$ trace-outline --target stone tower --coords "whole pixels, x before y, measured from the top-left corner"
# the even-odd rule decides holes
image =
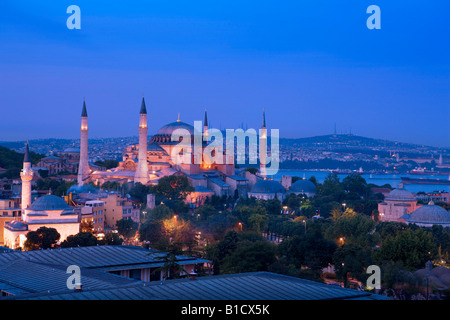
[[[265,180],[267,177],[267,172],[266,168],[267,160],[267,133],[265,116],[265,112],[263,109],[263,115],[262,126],[260,130],[259,147],[260,172],[260,174]]]
[[[83,107],[81,117],[80,140],[80,159],[79,163],[78,172],[77,182],[80,187],[85,183],[87,178],[89,177],[90,169],[88,161],[88,118],[85,100],[83,102]]]
[[[22,182],[21,208],[24,209],[28,208],[31,204],[31,181],[33,177],[33,172],[31,168],[31,160],[29,152],[29,148],[28,141],[27,141],[24,159],[23,164],[23,168],[20,174]]]
[[[144,98],[143,96],[141,105],[139,121],[139,142],[138,163],[137,168],[135,174],[134,181],[135,183],[139,182],[144,185],[147,184],[149,178],[148,175],[147,150],[147,134],[148,130],[147,123],[147,112]]]

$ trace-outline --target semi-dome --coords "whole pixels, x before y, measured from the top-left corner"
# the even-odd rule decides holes
[[[295,193],[315,193],[316,191],[316,187],[314,183],[308,180],[299,180],[292,184],[292,185],[290,189],[290,192]]]
[[[28,230],[28,226],[21,221],[17,220],[13,220],[5,224],[5,226],[4,227],[12,231],[24,231]]]
[[[402,188],[392,190],[386,197],[385,200],[402,201],[414,201],[416,200],[414,196],[411,192],[407,190]]]
[[[411,223],[428,224],[450,224],[450,213],[442,207],[435,205],[432,201],[427,205],[423,205],[425,206],[420,207],[412,213],[409,216],[406,220]]]
[[[71,147],[64,149],[64,152],[67,153],[80,153],[80,149],[78,148],[72,147]]]
[[[273,180],[259,180],[253,187],[251,193],[266,193],[268,194],[279,193],[283,194],[287,192],[286,191],[284,187],[278,182]]]
[[[40,197],[36,200],[30,205],[29,210],[39,211],[52,210],[62,210],[69,209],[70,207],[63,199],[57,196],[53,195],[48,195]]]

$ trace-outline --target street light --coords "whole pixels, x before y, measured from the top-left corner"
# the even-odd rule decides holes
[[[306,220],[301,221],[304,223],[305,229],[305,235],[306,233]]]
[[[242,223],[240,222],[238,222],[238,225],[240,226],[241,232],[242,230]]]
[[[344,206],[344,212],[346,209],[346,203],[342,203],[343,208]]]

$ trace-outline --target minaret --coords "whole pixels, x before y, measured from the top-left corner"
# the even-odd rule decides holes
[[[31,160],[29,152],[29,148],[28,141],[27,141],[24,159],[23,164],[23,168],[20,174],[22,182],[22,193],[21,206],[22,210],[28,208],[31,204],[31,181],[33,177],[33,172],[31,168]]]
[[[205,141],[208,137],[208,126],[207,111],[205,107],[204,123],[203,126],[204,126],[203,131],[204,139]]]
[[[264,177],[265,180],[267,177],[266,165],[267,149],[267,131],[266,127],[265,112],[263,108],[263,115],[262,126],[260,130],[260,144],[259,148],[260,166],[260,175]]]
[[[135,183],[139,182],[144,185],[147,184],[149,178],[148,175],[147,150],[147,134],[148,130],[147,123],[147,112],[144,98],[143,96],[141,105],[139,123],[139,146],[138,161],[138,165],[135,174],[134,181]]]
[[[88,160],[88,118],[85,100],[83,102],[83,107],[81,117],[80,140],[80,159],[79,163],[78,172],[77,182],[80,187],[85,183],[85,179],[88,178],[90,171]]]

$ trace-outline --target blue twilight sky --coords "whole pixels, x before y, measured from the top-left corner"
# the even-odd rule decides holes
[[[333,133],[336,122],[337,131],[371,137],[438,146],[450,146],[450,24],[449,20],[450,4],[449,0],[409,1],[376,0],[306,1],[184,0],[108,1],[100,0],[42,1],[0,0],[0,105],[1,111],[0,140],[18,140],[53,137],[58,138],[78,138],[82,103],[85,96],[89,117],[90,137],[113,137],[137,135],[138,116],[142,93],[146,99],[151,135],[164,124],[175,121],[180,111],[182,121],[193,124],[193,120],[202,120],[205,107],[212,127],[225,129],[241,127],[260,128],[262,108],[266,108],[267,127],[280,129],[281,137],[303,137]],[[81,8],[81,30],[70,30],[66,27],[67,7],[73,4]],[[368,30],[366,8],[373,3],[381,8],[381,30]]]

